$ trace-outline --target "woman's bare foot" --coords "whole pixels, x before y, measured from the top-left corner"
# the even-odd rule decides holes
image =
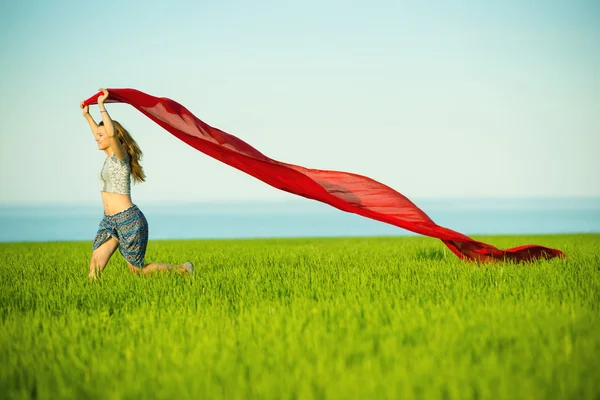
[[[194,267],[192,263],[191,262],[187,262],[183,264],[183,271],[188,274],[191,275],[193,275],[194,271]]]

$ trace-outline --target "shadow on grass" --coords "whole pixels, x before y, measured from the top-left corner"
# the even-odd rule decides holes
[[[430,260],[439,261],[447,259],[448,252],[444,252],[444,249],[427,248],[417,250],[416,255],[417,260]]]

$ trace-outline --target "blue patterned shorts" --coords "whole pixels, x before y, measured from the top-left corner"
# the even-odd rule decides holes
[[[118,213],[111,215],[104,215],[93,243],[93,250],[95,250],[101,245],[112,237],[116,238],[119,242],[119,249],[124,258],[132,265],[136,267],[145,267],[145,256],[148,239],[148,224],[144,215],[135,204],[131,207]]]

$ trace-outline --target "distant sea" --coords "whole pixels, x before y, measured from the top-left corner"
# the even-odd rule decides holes
[[[239,238],[387,236],[404,236],[413,234],[405,230],[383,223],[340,211],[329,206],[310,200],[293,200],[295,201],[175,203],[171,204],[137,203],[148,219],[150,230],[150,239]],[[468,235],[515,234],[600,233],[600,198],[585,198],[469,199],[426,199],[413,201],[438,224]],[[101,202],[95,205],[42,204],[32,205],[0,205],[0,242],[59,241],[92,241],[103,215]]]

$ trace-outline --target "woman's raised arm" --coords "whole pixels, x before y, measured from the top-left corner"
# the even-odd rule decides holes
[[[110,95],[106,89],[98,89],[103,92],[103,95],[99,96],[97,101],[100,111],[102,120],[107,134],[109,138],[113,138],[115,131],[114,126],[112,120],[105,107],[104,102],[108,97]]]
[[[80,104],[80,108],[82,108],[82,115],[86,118],[94,136],[95,137],[97,137],[97,130],[98,126],[93,118],[89,113],[89,106],[84,104],[82,101]]]

